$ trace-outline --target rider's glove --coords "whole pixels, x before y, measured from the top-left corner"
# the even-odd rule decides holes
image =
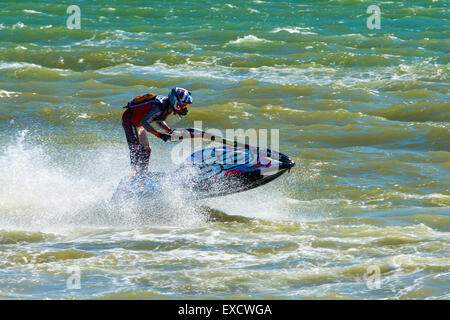
[[[160,132],[157,132],[156,136],[161,139],[165,142],[171,138],[172,137],[168,134]]]

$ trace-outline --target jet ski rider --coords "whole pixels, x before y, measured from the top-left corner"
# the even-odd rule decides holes
[[[156,95],[150,93],[137,97],[128,103],[122,117],[122,125],[124,129],[130,153],[131,165],[136,176],[143,176],[148,173],[148,169],[151,151],[146,131],[165,141],[169,140],[173,131],[165,121],[170,114],[178,114],[181,118],[188,114],[188,105],[193,103],[192,97],[190,92],[184,88],[174,87],[167,96]],[[156,131],[150,123],[155,122],[168,133]]]

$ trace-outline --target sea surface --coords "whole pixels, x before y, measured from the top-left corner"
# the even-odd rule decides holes
[[[28,1],[0,1],[0,299],[390,299],[450,299],[450,144],[449,59],[450,43],[449,2],[441,0],[395,1],[352,0],[302,1],[237,0],[217,1]],[[205,200],[188,200],[170,196],[163,204],[112,206],[109,200],[122,177],[130,173],[129,154],[121,124],[122,107],[137,95],[149,92],[166,95],[173,86],[188,87],[195,99],[188,116],[181,120],[170,117],[167,122],[174,128],[192,127],[199,120],[203,129],[279,130],[279,150],[295,160],[296,166],[282,177],[262,187],[234,195]],[[150,171],[169,171],[177,168],[171,157],[174,144],[149,137],[152,148]],[[381,14],[380,29],[369,29],[367,8],[377,4]],[[66,12],[71,4],[80,8],[80,29],[71,29],[73,11]]]

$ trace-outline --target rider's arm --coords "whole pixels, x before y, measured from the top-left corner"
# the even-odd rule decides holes
[[[173,131],[167,124],[165,121],[157,121],[158,124],[161,128],[170,133],[174,132]]]
[[[149,124],[143,121],[143,125],[146,130],[156,136],[159,137],[159,132],[156,130]]]
[[[141,125],[149,132],[153,134],[158,137],[159,135],[159,133],[152,127],[151,122],[154,121],[155,118],[162,114],[162,111],[160,107],[156,106],[154,106],[151,111],[147,113],[144,117],[141,122]]]

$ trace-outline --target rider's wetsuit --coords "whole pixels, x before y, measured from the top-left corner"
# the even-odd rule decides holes
[[[147,131],[151,126],[151,122],[156,121],[165,121],[169,113],[168,111],[169,107],[167,96],[155,96],[154,98],[146,102],[134,105],[130,102],[122,117],[122,125],[124,129],[127,141],[130,151],[131,165],[134,170],[136,175],[143,175],[147,174],[151,150],[150,146],[147,147],[144,141],[140,141],[137,128],[140,127],[144,127]]]

